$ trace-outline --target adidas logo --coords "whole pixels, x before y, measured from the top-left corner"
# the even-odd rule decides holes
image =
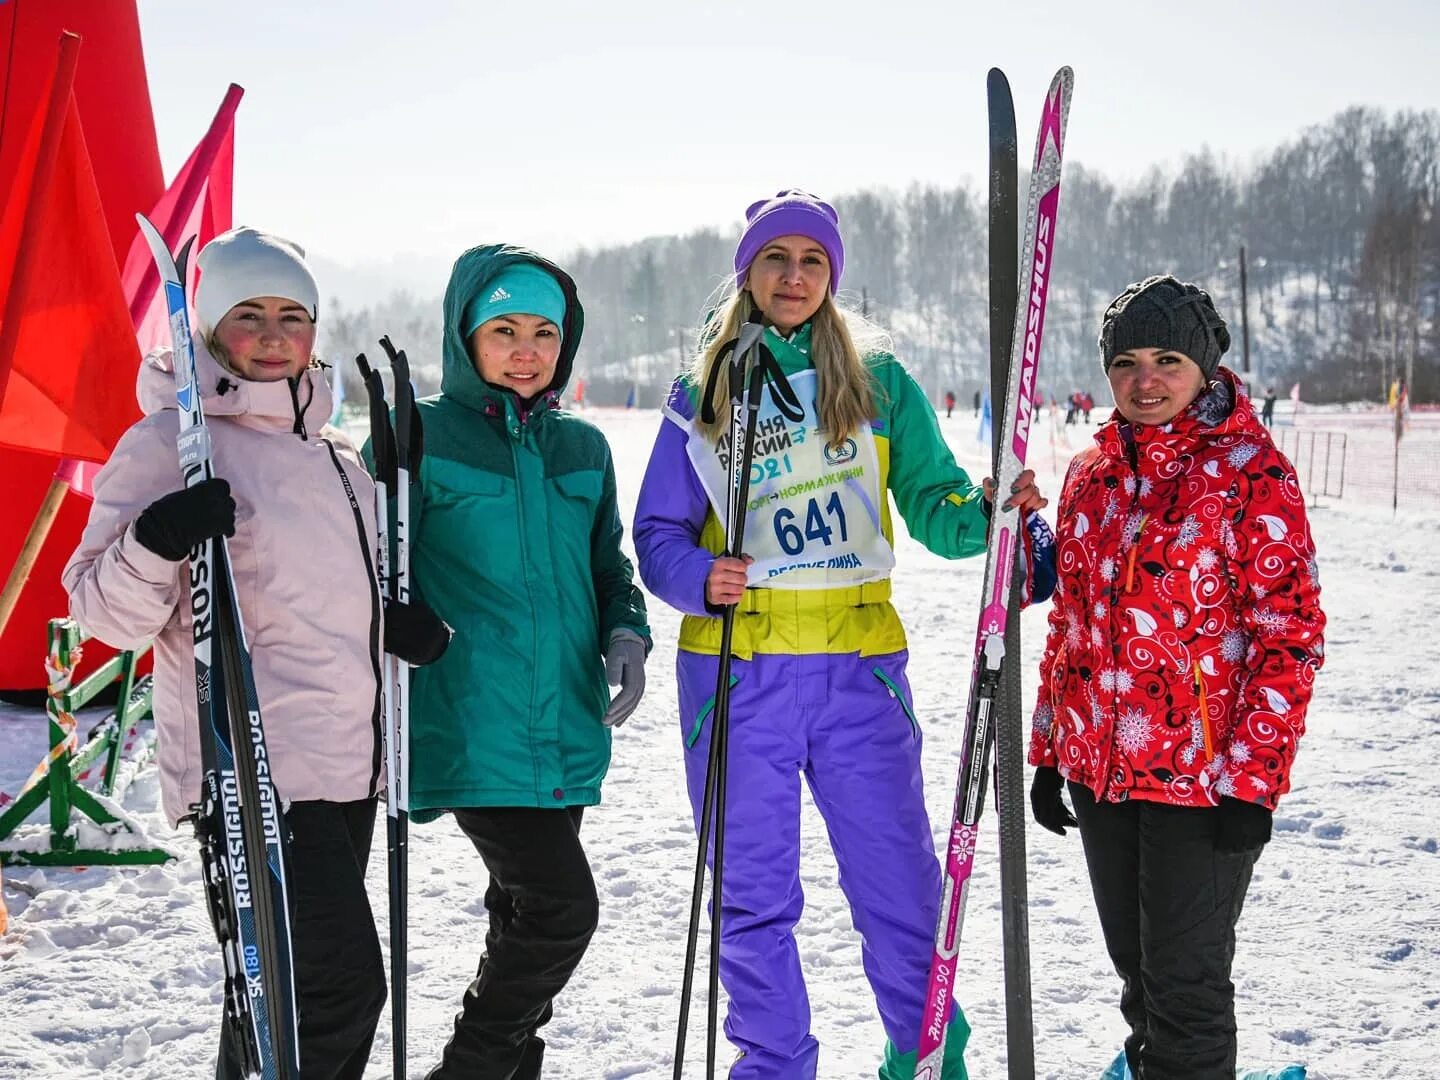
[[[502,287],[497,287],[489,297],[487,302],[491,304],[510,299],[511,295]]]

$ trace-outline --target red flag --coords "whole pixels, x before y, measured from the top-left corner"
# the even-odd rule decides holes
[[[84,40],[83,59],[75,73],[74,90],[117,264],[122,263],[137,232],[134,214],[148,210],[165,188],[151,108],[135,0],[0,0],[0,176],[0,190],[8,198],[32,117],[43,114],[54,68],[54,44],[62,30],[78,32]]]
[[[173,251],[191,237],[196,237],[192,252],[197,252],[214,236],[231,228],[233,208],[233,141],[235,113],[244,91],[239,85],[231,84],[210,126],[169,187],[148,215]],[[156,347],[169,344],[168,315],[153,258],[143,236],[136,232],[124,265],[122,283],[142,355]],[[194,287],[194,262],[191,258],[187,286]]]
[[[135,339],[122,294],[107,225],[87,150],[73,89],[80,38],[67,32],[60,37],[59,57],[44,110],[36,117],[0,223],[0,291],[5,297],[0,323],[0,446],[103,462],[121,433],[140,415],[132,395],[113,393],[114,371],[125,370],[128,384],[137,359]]]

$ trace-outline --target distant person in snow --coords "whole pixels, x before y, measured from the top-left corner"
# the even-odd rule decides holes
[[[947,418],[951,418],[956,402],[956,394],[952,391],[947,391],[944,398]]]
[[[1267,387],[1263,401],[1261,416],[1261,421],[1267,428],[1273,426],[1274,413],[1277,397],[1274,387]]]
[[[1323,628],[1314,547],[1295,470],[1257,420],[1235,374],[1219,364],[1231,336],[1206,292],[1166,275],[1131,284],[1105,310],[1098,348],[1117,408],[1067,470],[1059,503],[1056,555],[1060,571],[1042,661],[1030,753],[1035,772],[1031,795],[1035,821],[1056,834],[1078,823],[1107,950],[1122,980],[1121,1011],[1131,1030],[1124,1050],[1132,1074],[1145,1080],[1234,1080],[1236,1052],[1234,989],[1230,980],[1236,927],[1256,859],[1271,835],[1272,813],[1286,791],[1323,650]],[[1074,817],[1061,800],[1067,780]]]
[[[641,574],[651,591],[684,613],[678,652],[679,725],[689,794],[697,821],[702,810],[723,608],[735,604],[720,975],[731,1002],[724,1031],[742,1052],[727,1074],[730,1080],[815,1080],[819,1058],[794,931],[800,915],[800,786],[802,774],[826,823],[886,1035],[881,1078],[912,1078],[942,881],[922,791],[921,732],[909,694],[906,635],[890,602],[894,501],[914,537],[940,556],[960,559],[985,550],[990,496],[955,463],[926,395],[893,355],[885,332],[834,301],[845,258],[836,210],[811,194],[791,189],[752,204],[733,261],[734,277],[710,306],[693,369],[673,384],[639,495],[634,533]],[[728,380],[712,377],[725,346],[758,310],[766,327],[764,338],[804,410],[803,421],[786,418],[768,392],[762,399],[744,558],[722,557],[728,488]],[[944,1077],[961,1077],[969,1026],[957,1007],[947,1042]],[[1036,522],[1044,501],[1027,470],[1004,497]],[[708,393],[718,417],[707,423],[701,401]]]
[[[313,354],[320,294],[299,246],[248,227],[217,236],[198,253],[200,280],[194,298],[195,364],[213,450],[215,479],[184,488],[175,449],[179,424],[171,349],[146,356],[138,374],[137,395],[145,416],[127,431],[96,478],[89,522],[62,575],[72,614],[88,632],[118,649],[135,649],[154,639],[154,703],[163,805],[172,825],[194,813],[202,783],[187,559],[193,546],[212,538],[226,536],[275,782],[291,835],[289,868],[301,1067],[304,1075],[360,1080],[387,992],[379,944],[364,882],[381,782],[378,657],[382,647],[420,665],[443,653],[449,632],[422,604],[381,606],[368,538],[375,534],[373,484],[351,442],[328,422],[332,392]],[[216,1076],[224,1080],[242,1077],[236,1031],[224,1024]]]
[[[432,1080],[537,1080],[546,1046],[537,1031],[551,1019],[554,999],[577,969],[598,922],[595,880],[579,836],[584,809],[600,802],[601,782],[611,762],[611,732],[636,708],[644,688],[644,664],[650,645],[644,600],[624,553],[611,449],[598,428],[559,407],[580,343],[585,316],[569,273],[524,248],[496,244],[471,248],[456,260],[445,295],[441,393],[417,402],[425,433],[425,451],[413,498],[412,585],[455,630],[454,645],[438,663],[414,673],[411,702],[410,813],[420,823],[449,812],[475,847],[489,873],[486,946]]]
[[[1081,393],[1079,400],[1079,407],[1083,414],[1083,421],[1087,426],[1090,422],[1090,415],[1094,407],[1094,398],[1088,390]]]
[[[982,404],[982,392],[978,389],[973,393],[973,409],[974,417],[979,418]]]

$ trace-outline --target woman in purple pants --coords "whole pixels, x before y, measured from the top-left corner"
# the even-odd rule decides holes
[[[791,190],[752,204],[734,260],[735,276],[701,330],[698,360],[673,386],[639,497],[634,533],[642,578],[651,591],[684,613],[677,667],[688,788],[697,822],[702,803],[724,605],[738,604],[734,625],[720,972],[730,1000],[725,1033],[740,1049],[730,1080],[814,1080],[819,1056],[793,930],[800,916],[800,777],[804,777],[825,820],[886,1034],[882,1080],[910,1080],[913,1070],[942,880],[921,789],[921,737],[906,677],[907,639],[890,599],[893,525],[888,491],[912,535],[941,557],[962,558],[985,550],[989,498],[955,462],[924,393],[891,353],[884,333],[834,302],[845,256],[835,209],[811,195]],[[716,380],[718,423],[704,423],[699,400],[722,347],[757,309],[764,316],[765,340],[805,410],[799,422],[780,414],[767,392],[758,419],[743,559],[722,557],[728,484],[726,380]],[[944,1080],[964,1078],[963,1048],[970,1028],[957,1008],[947,1045]],[[1042,499],[1027,471],[1010,497],[1039,529]]]

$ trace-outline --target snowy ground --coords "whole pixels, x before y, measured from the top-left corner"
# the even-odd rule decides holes
[[[1314,509],[1330,642],[1292,792],[1277,816],[1276,837],[1258,865],[1242,925],[1237,965],[1242,1061],[1253,1066],[1304,1062],[1313,1080],[1440,1077],[1440,657],[1434,638],[1440,578],[1433,552],[1440,502],[1392,516],[1348,500]],[[185,861],[154,870],[11,870],[5,880],[13,927],[0,942],[0,1077],[200,1077],[209,1073],[219,1006],[219,966],[200,895],[197,863],[182,836]],[[547,1076],[556,1080],[668,1079],[695,848],[682,785],[673,665],[678,616],[653,602],[655,641],[646,700],[618,736],[603,806],[587,816],[585,834],[602,899],[602,927],[548,1029]],[[1117,983],[1104,955],[1077,840],[1030,829],[1030,895],[1038,1074],[1051,1080],[1093,1079],[1113,1056],[1122,1038]],[[484,868],[451,822],[445,820],[411,830],[410,1073],[419,1076],[436,1060],[484,935]],[[911,634],[911,680],[927,738],[928,796],[937,835],[945,826],[953,790],[981,560],[945,563],[902,536],[894,598]],[[826,1080],[874,1077],[884,1037],[861,973],[859,951],[817,814],[807,804],[803,877],[809,905],[799,931]],[[994,813],[986,821],[965,930],[961,998],[975,1030],[968,1057],[975,1080],[1004,1077],[1004,1026]],[[623,504],[632,508],[658,414],[596,411],[615,449]],[[14,793],[44,749],[42,713],[10,708],[0,711],[0,789]],[[1031,455],[1052,495],[1071,448],[1041,424]],[[132,785],[125,804],[157,837],[167,837],[152,773]],[[942,424],[963,462],[979,467],[969,411]],[[1024,616],[1027,687],[1033,684],[1044,613]],[[369,888],[383,926],[386,891],[382,825]],[[372,1055],[371,1077],[389,1076],[388,1012]],[[692,1025],[689,1077],[703,1075],[702,1010]],[[1068,429],[1077,449],[1092,429]]]

